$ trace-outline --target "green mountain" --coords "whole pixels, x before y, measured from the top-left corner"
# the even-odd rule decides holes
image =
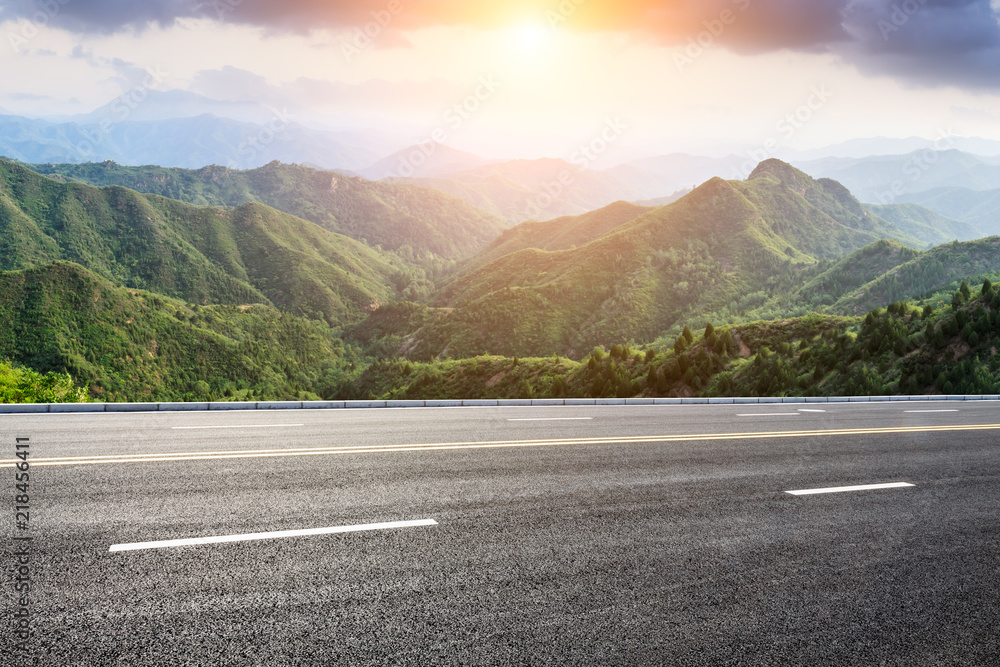
[[[952,294],[920,304],[898,302],[860,317],[809,316],[802,318],[761,321],[716,329],[709,323],[701,335],[686,327],[673,346],[640,352],[616,343],[609,351],[597,347],[579,363],[556,357],[518,359],[492,356],[431,362],[381,361],[339,387],[341,397],[425,399],[486,398],[794,396],[832,396],[994,394],[1000,392],[1000,289],[988,281],[971,289],[965,282]]]
[[[466,271],[475,266],[481,266],[501,257],[528,248],[534,248],[551,251],[569,249],[586,244],[650,211],[652,207],[643,206],[621,201],[580,216],[568,216],[540,222],[534,221],[525,222],[504,232],[485,249],[463,266]]]
[[[940,214],[966,223],[990,235],[1000,234],[1000,189],[991,189],[977,190],[961,186],[936,188],[900,196],[899,201],[912,203],[924,206]]]
[[[195,306],[147,292],[122,288],[74,263],[56,262],[17,272],[0,272],[0,359],[12,360],[42,372],[69,373],[99,401],[137,401],[258,399],[265,400],[314,398],[332,391],[346,371],[345,349],[325,325],[284,313],[269,306]]]
[[[377,182],[297,165],[273,162],[257,169],[242,172],[215,165],[196,170],[155,167],[125,167],[112,162],[79,164],[30,165],[40,173],[101,187],[116,185],[201,206],[237,207],[249,202],[257,202],[313,222],[328,230],[392,251],[402,251],[411,258],[430,253],[449,260],[463,259],[483,248],[508,226],[503,220],[439,191],[412,185]]]
[[[814,180],[806,174],[779,160],[771,159],[759,164],[747,180],[731,182],[749,202],[756,206],[772,231],[788,241],[793,248],[818,258],[836,258],[883,238],[897,239],[911,245],[921,245],[919,241],[887,221],[869,213],[847,189],[838,182],[827,179]]]
[[[813,311],[822,310],[836,304],[844,295],[859,289],[880,278],[891,271],[920,255],[920,251],[915,250],[896,241],[881,240],[836,261],[793,293],[786,305],[802,305]]]
[[[846,292],[831,306],[830,311],[847,314],[861,314],[895,301],[917,298],[947,288],[952,284],[966,279],[972,282],[981,282],[987,278],[997,279],[1000,268],[1000,236],[961,243],[955,242],[939,246],[917,255],[912,259],[891,269],[874,279],[855,289]]]
[[[979,296],[958,284],[1000,279],[1000,237],[944,244],[922,252],[928,234],[954,232],[960,225],[916,207],[865,208],[833,180],[815,180],[777,160],[762,163],[746,181],[711,180],[671,205],[651,209],[620,201],[587,214],[519,225],[470,258],[437,293],[400,259],[256,201],[229,208],[196,205],[115,186],[98,188],[0,161],[0,394],[77,396],[65,373],[97,400],[521,397],[933,392],[995,386],[996,364],[989,360],[1000,297],[988,282]],[[164,170],[185,199],[220,195],[266,173],[280,181],[271,192],[295,192],[299,176],[327,173],[273,164],[254,172]],[[120,171],[116,165],[83,165],[79,171],[159,178],[157,168]],[[862,314],[901,299],[921,299],[915,306],[897,303],[862,320]],[[974,378],[966,382],[949,369],[951,359]],[[707,320],[727,324],[696,336]],[[206,173],[219,179],[205,190]]]
[[[872,205],[865,208],[872,213],[888,221],[896,227],[927,245],[928,247],[956,240],[963,241],[981,238],[985,235],[973,225],[946,217],[928,208],[914,204],[903,203],[880,206]]]
[[[311,223],[257,203],[246,204],[234,210],[196,206],[115,186],[101,189],[77,183],[59,183],[13,163],[0,160],[0,270],[17,270],[56,260],[75,261],[107,279],[131,288],[145,289],[199,304],[269,303],[294,313],[321,318],[333,323],[355,321],[378,304],[394,296],[388,281],[398,270],[378,252],[354,240],[327,231]]]
[[[633,201],[666,194],[670,189],[651,191],[647,187],[627,181],[618,172],[581,169],[562,160],[554,159],[518,160],[482,166],[471,170],[438,177],[395,179],[435,189],[462,199],[470,204],[500,217],[513,224],[528,220],[544,220],[567,215],[581,215],[620,200]]]
[[[819,269],[819,258],[837,258],[888,236],[912,240],[888,222],[866,211],[843,187],[829,180],[816,181],[781,161],[773,160],[761,164],[747,181],[711,180],[674,204],[648,212],[575,249],[548,251],[535,248],[520,249],[480,265],[473,259],[468,270],[440,292],[433,304],[448,309],[414,334],[417,357],[445,353],[454,358],[485,353],[528,356],[561,352],[571,354],[614,341],[651,341],[681,321],[729,307],[754,293],[762,293],[760,301],[792,292]]]

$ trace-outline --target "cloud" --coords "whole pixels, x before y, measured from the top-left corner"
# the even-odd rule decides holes
[[[844,26],[851,39],[837,51],[864,71],[883,73],[903,78],[917,84],[930,85],[949,84],[974,88],[996,88],[1000,83],[1000,24],[998,20],[998,3],[994,0],[855,0],[845,14]]]
[[[47,22],[77,32],[110,33],[153,25],[168,25],[181,18],[196,17],[281,31],[304,33],[319,29],[351,29],[376,21],[383,22],[381,46],[403,44],[401,32],[439,26],[468,26],[476,28],[499,28],[533,22],[581,30],[610,30],[630,33],[634,38],[679,46],[708,34],[713,44],[741,53],[759,53],[785,49],[835,54],[867,73],[894,75],[920,85],[956,84],[976,88],[992,88],[1000,84],[1000,0],[479,0],[257,0],[52,0],[60,9]],[[0,19],[21,18],[31,20],[40,7],[32,0],[7,0],[0,8]]]
[[[229,102],[251,102],[279,107],[289,106],[297,109],[356,110],[360,109],[375,110],[397,107],[399,99],[407,99],[407,108],[435,111],[441,108],[441,100],[459,99],[467,94],[467,90],[457,84],[440,79],[435,79],[419,82],[372,79],[359,84],[349,84],[303,77],[284,83],[271,83],[262,77],[249,71],[228,66],[220,69],[199,71],[192,79],[189,90],[214,100]]]
[[[12,101],[44,101],[53,100],[52,96],[30,93],[10,93],[5,96],[6,98]]]
[[[252,99],[259,99],[277,94],[278,91],[268,84],[265,78],[249,71],[230,66],[217,70],[203,70],[197,73],[192,80],[190,87],[191,91],[208,96],[215,99],[236,101]]]
[[[193,15],[199,2],[192,0],[51,0],[44,2],[33,0],[5,0],[0,7],[0,20],[26,20],[38,25],[55,25],[75,32],[96,33],[111,33],[126,29],[140,29],[152,24],[171,25],[177,18]]]

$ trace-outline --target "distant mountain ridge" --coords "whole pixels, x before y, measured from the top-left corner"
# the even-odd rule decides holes
[[[59,183],[16,164],[0,160],[0,270],[19,270],[58,260],[74,261],[105,278],[131,288],[145,289],[200,304],[272,304],[293,313],[337,323],[354,321],[394,295],[389,280],[398,269],[380,253],[348,237],[329,232],[316,225],[258,203],[249,203],[232,210],[192,205],[115,186],[101,189],[77,183]]]
[[[80,181],[96,186],[119,185],[145,193],[156,194],[201,206],[209,205],[233,207],[256,201],[315,223],[330,231],[394,251],[408,246],[418,257],[428,252],[449,260],[465,259],[484,247],[508,226],[505,221],[438,191],[410,185],[368,181],[364,179],[302,166],[272,162],[255,170],[237,171],[222,167],[207,167],[197,170],[172,169],[157,167],[127,167],[112,163],[73,165],[30,165],[39,173]]]
[[[982,157],[950,148],[948,142],[936,146],[928,144],[924,149],[903,155],[887,155],[862,158],[831,158],[795,163],[799,168],[817,178],[825,177],[835,179],[853,192],[861,201],[874,204],[890,204],[916,193],[943,187],[962,187],[974,190],[1000,189],[1000,157]]]
[[[914,193],[906,194],[899,197],[899,202],[910,202],[933,210],[942,215],[958,220],[975,227],[990,235],[1000,234],[1000,188],[987,190],[973,190],[967,187],[942,187]]]
[[[473,266],[481,266],[501,257],[528,248],[535,248],[548,251],[565,250],[584,245],[654,209],[627,202],[617,202],[603,208],[580,216],[568,216],[540,222],[528,221],[507,230],[488,247],[463,266],[466,271]]]
[[[581,215],[619,201],[633,201],[672,194],[673,189],[658,186],[659,179],[644,172],[618,168],[606,171],[584,170],[563,160],[549,158],[536,160],[516,160],[485,165],[471,170],[434,178],[410,178],[403,181],[442,191],[516,224],[528,220],[547,220],[568,215]]]
[[[501,161],[487,159],[464,151],[460,151],[440,143],[429,141],[404,148],[359,171],[360,175],[375,180],[390,178],[441,177],[474,169]]]
[[[155,165],[195,169],[214,164],[243,169],[258,167],[274,160],[313,164],[332,169],[356,169],[376,159],[372,150],[363,146],[347,144],[338,133],[308,129],[280,111],[262,123],[249,123],[210,115],[150,121],[135,121],[124,113],[102,117],[92,123],[56,123],[14,116],[0,116],[0,154],[27,163],[78,163],[110,160],[127,165]]]

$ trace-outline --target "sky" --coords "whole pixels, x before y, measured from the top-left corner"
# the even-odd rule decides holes
[[[435,135],[453,147],[496,157],[565,157],[603,136],[614,150],[646,155],[674,152],[713,154],[764,146],[806,150],[861,137],[938,137],[943,134],[1000,138],[1000,0],[401,0],[36,0],[0,0],[0,111],[47,118],[89,113],[119,98],[142,105],[146,91],[186,91],[221,101],[260,105],[306,124],[397,132],[416,141]]]

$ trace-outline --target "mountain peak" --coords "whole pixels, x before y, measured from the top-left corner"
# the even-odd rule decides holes
[[[813,179],[808,175],[789,164],[778,159],[771,158],[762,162],[756,167],[747,180],[751,181],[755,179],[770,176],[794,188],[808,183],[812,183]]]

